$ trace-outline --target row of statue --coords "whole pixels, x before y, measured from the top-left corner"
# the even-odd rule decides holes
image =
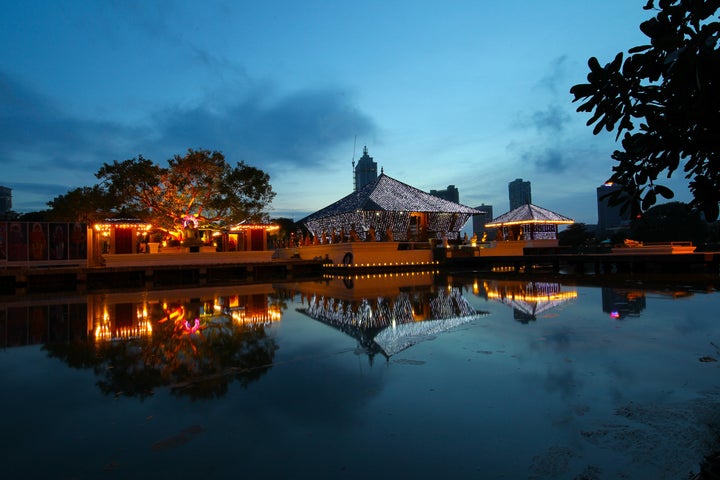
[[[304,234],[300,231],[295,234],[291,235],[291,238],[283,241],[283,247],[292,247],[343,243],[354,242],[363,242],[385,241],[390,242],[394,241],[394,237],[392,229],[388,227],[383,235],[379,237],[374,227],[370,225],[363,241],[353,225],[346,234],[343,228],[337,230],[333,228],[329,234],[324,230],[321,235]],[[459,243],[466,245],[475,245],[477,242],[477,236],[475,233],[470,240],[466,232]],[[443,235],[440,240],[445,247],[448,243],[448,237]],[[413,238],[409,232],[407,239]],[[426,234],[423,241],[428,239]]]

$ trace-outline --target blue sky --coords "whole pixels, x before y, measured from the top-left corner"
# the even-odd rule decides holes
[[[595,189],[611,175],[614,134],[593,136],[585,114],[576,113],[569,88],[585,81],[589,56],[607,64],[616,53],[647,42],[637,26],[652,14],[641,9],[646,0],[440,1],[175,1],[93,1],[2,0],[0,23],[0,184],[13,188],[13,209],[22,212],[44,209],[49,200],[74,188],[98,183],[94,175],[103,163],[142,155],[164,165],[166,160],[193,147],[222,151],[230,163],[242,160],[269,173],[276,194],[270,214],[298,219],[352,192],[351,160],[361,157],[363,145],[387,175],[426,191],[456,185],[464,205],[492,204],[496,216],[509,210],[507,184],[516,178],[532,181],[533,203],[586,223],[597,223]]]

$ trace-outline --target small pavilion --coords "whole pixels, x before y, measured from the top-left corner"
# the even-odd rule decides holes
[[[557,239],[558,225],[575,223],[573,219],[564,216],[532,204],[525,204],[496,218],[489,223],[485,224],[485,228],[498,228],[496,240],[540,240]]]
[[[558,225],[574,224],[574,220],[570,218],[532,204],[527,203],[498,217],[486,224],[484,228],[497,228],[496,241],[492,242],[494,248],[482,250],[482,254],[509,255],[522,255],[525,248],[550,248],[558,246]]]

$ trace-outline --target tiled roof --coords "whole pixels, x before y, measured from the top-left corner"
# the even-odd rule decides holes
[[[497,227],[508,224],[522,224],[539,223],[562,224],[571,224],[575,222],[572,219],[532,204],[525,204],[492,220],[491,222],[486,224],[485,227]]]
[[[484,212],[460,204],[436,197],[392,178],[384,174],[380,174],[375,181],[301,220],[301,222],[358,211],[381,211],[443,213],[452,213],[479,214]]]

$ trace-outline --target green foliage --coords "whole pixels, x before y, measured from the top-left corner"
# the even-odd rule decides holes
[[[690,181],[689,188],[693,196],[690,206],[701,209],[709,221],[718,218],[720,197],[720,60],[718,48],[720,29],[717,12],[720,7],[720,0],[660,0],[656,16],[642,23],[639,28],[648,37],[650,44],[631,48],[625,58],[621,52],[603,67],[595,57],[589,59],[588,83],[573,86],[570,91],[576,101],[582,101],[576,111],[592,113],[587,125],[594,125],[593,133],[597,134],[603,130],[616,131],[616,140],[621,138],[622,150],[616,150],[611,156],[617,163],[609,180],[624,186],[627,194],[624,199],[616,195],[610,201],[620,203],[634,210],[647,210],[657,202],[659,196],[670,200],[675,195],[668,187],[655,183],[662,174],[669,178],[680,168]],[[644,9],[655,9],[654,0],[649,0]]]
[[[587,245],[594,237],[594,233],[587,231],[587,226],[583,223],[575,223],[570,225],[565,229],[558,233],[558,241],[559,245],[577,247]]]
[[[48,213],[48,220],[54,221],[71,222],[91,223],[102,220],[119,213],[116,209],[116,203],[115,199],[111,197],[105,189],[98,185],[91,187],[82,187],[74,189],[63,195],[58,196],[46,204],[52,209]]]
[[[630,238],[644,242],[692,241],[694,245],[699,245],[707,241],[709,232],[707,225],[698,212],[692,211],[688,204],[680,202],[670,202],[665,204],[657,205],[649,209],[641,218],[634,220],[630,232]]]
[[[239,161],[234,168],[226,162],[222,153],[215,151],[189,149],[184,156],[176,155],[168,161],[168,167],[162,167],[141,156],[121,162],[115,161],[111,164],[104,164],[96,175],[110,196],[116,199],[121,207],[127,211],[135,212],[138,217],[168,230],[177,230],[182,228],[184,218],[191,215],[197,218],[200,227],[220,228],[244,221],[261,221],[267,219],[264,210],[275,195],[269,183],[269,176],[261,170]]]

